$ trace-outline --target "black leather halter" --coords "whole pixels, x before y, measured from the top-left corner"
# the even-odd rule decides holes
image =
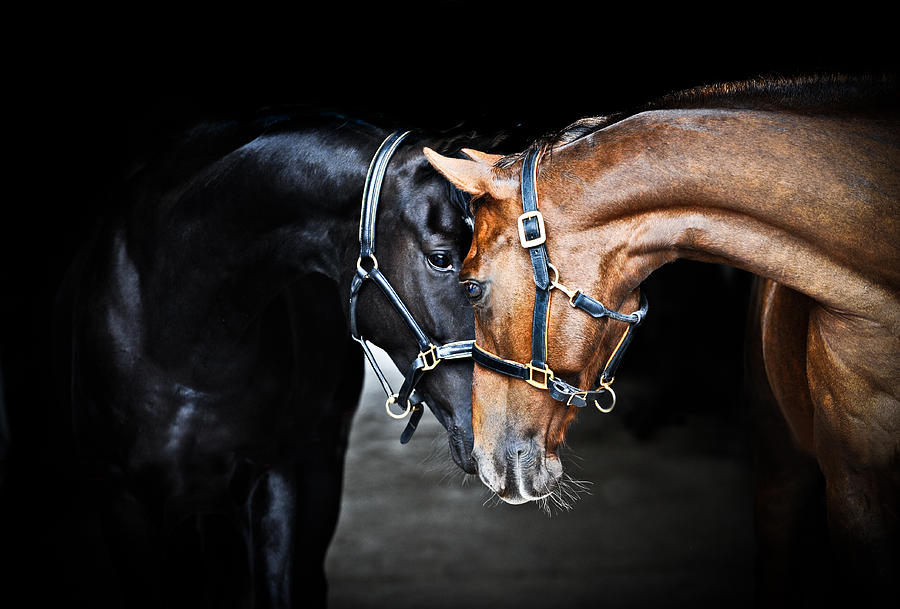
[[[528,250],[531,259],[536,287],[532,332],[532,359],[527,365],[497,357],[475,343],[472,353],[473,360],[480,365],[500,373],[524,380],[533,386],[548,391],[552,398],[581,408],[592,402],[603,412],[612,411],[617,397],[611,387],[617,369],[632,338],[633,328],[640,324],[648,309],[648,302],[642,292],[640,309],[628,315],[608,309],[598,301],[577,290],[572,290],[559,283],[559,272],[549,261],[545,245],[546,235],[543,217],[538,209],[536,189],[538,152],[532,149],[526,155],[523,162],[521,180],[523,212],[518,219],[518,229],[521,245]],[[568,295],[570,304],[596,318],[608,317],[628,324],[627,329],[595,382],[596,390],[581,390],[556,377],[547,365],[546,339],[551,292],[555,287]],[[612,398],[609,407],[600,406],[600,399],[606,392]]]
[[[424,411],[422,400],[413,390],[426,371],[433,370],[443,359],[458,359],[471,357],[474,340],[457,341],[438,346],[426,334],[415,320],[393,287],[380,270],[375,255],[375,222],[379,197],[384,176],[391,157],[402,140],[408,135],[408,131],[392,133],[384,140],[372,160],[367,175],[363,192],[359,233],[360,251],[356,272],[351,283],[350,294],[350,327],[352,337],[360,343],[387,396],[386,409],[391,417],[401,419],[410,415],[408,424],[401,436],[401,443],[407,443],[412,436]],[[358,332],[356,310],[357,296],[366,279],[371,279],[381,290],[412,332],[418,344],[419,354],[410,366],[399,392],[394,392],[376,361],[366,341]],[[407,404],[402,414],[394,414],[390,408],[392,404]]]

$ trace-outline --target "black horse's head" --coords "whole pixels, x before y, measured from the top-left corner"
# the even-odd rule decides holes
[[[458,274],[471,242],[473,225],[467,195],[451,185],[432,169],[422,153],[423,145],[443,143],[410,136],[394,154],[384,179],[375,226],[377,259],[380,271],[388,280],[420,327],[436,345],[474,339],[474,324],[472,311],[460,288]],[[471,453],[474,442],[471,417],[471,386],[473,365],[470,358],[458,359],[443,359],[432,369],[424,373],[415,389],[448,432],[451,455],[456,463],[468,473],[476,473]],[[420,352],[410,328],[380,291],[371,287],[360,306],[359,323],[361,334],[386,351],[401,372],[405,374]]]

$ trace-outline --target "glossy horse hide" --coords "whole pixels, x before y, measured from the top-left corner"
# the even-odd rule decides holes
[[[118,204],[101,222],[67,280],[59,310],[64,392],[71,405],[81,475],[90,484],[114,578],[99,586],[116,607],[306,607],[326,604],[324,557],[338,518],[344,455],[365,372],[361,348],[348,334],[349,293],[359,254],[360,205],[367,168],[388,130],[337,115],[280,116],[235,125],[206,124],[135,172]],[[454,138],[412,134],[398,146],[386,170],[376,222],[378,264],[425,332],[440,344],[473,337],[472,314],[456,278],[473,232],[465,195],[451,186],[426,163],[421,147],[434,145],[453,155]],[[448,434],[451,456],[461,468],[473,471],[471,460],[471,361],[442,361],[416,387]],[[356,314],[361,334],[385,350],[403,372],[419,353],[409,329],[379,289],[361,289]]]
[[[657,268],[680,257],[747,270],[758,278],[747,352],[748,369],[756,373],[752,394],[756,408],[760,602],[768,606],[794,603],[817,591],[827,600],[838,598],[858,604],[899,599],[900,505],[900,146],[896,85],[892,78],[825,76],[813,78],[770,79],[710,86],[670,96],[635,113],[581,120],[560,134],[534,143],[528,152],[539,155],[535,189],[545,228],[547,257],[558,271],[557,283],[595,298],[610,310],[628,313],[638,308],[641,283]],[[426,150],[431,161],[453,184],[475,196],[476,232],[461,273],[475,309],[477,345],[514,362],[530,361],[533,308],[537,290],[529,250],[521,245],[516,221],[523,212],[521,169],[526,153],[500,158],[484,155],[480,162],[447,158]],[[516,378],[476,365],[473,382],[474,453],[482,480],[504,500],[517,503],[554,492],[563,470],[557,450],[577,409]],[[579,387],[591,386],[623,334],[625,324],[608,318],[595,319],[570,305],[569,295],[552,288],[546,335],[548,365],[553,375]],[[817,490],[816,475],[825,480],[817,500],[826,512],[834,568],[799,543],[810,513],[805,510]],[[702,367],[686,366],[678,392],[704,382]],[[714,332],[700,309],[683,322],[695,324],[697,332]]]

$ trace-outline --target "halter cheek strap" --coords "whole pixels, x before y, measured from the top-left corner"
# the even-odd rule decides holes
[[[633,336],[633,328],[640,324],[648,309],[648,302],[642,292],[640,309],[630,314],[623,314],[609,309],[601,303],[577,290],[571,290],[559,282],[559,272],[549,261],[546,246],[546,229],[543,217],[539,211],[536,191],[538,154],[534,149],[527,152],[522,164],[521,187],[523,212],[517,220],[520,245],[529,251],[536,290],[532,323],[532,356],[528,365],[498,357],[475,344],[472,351],[472,358],[478,364],[505,375],[520,379],[539,389],[546,390],[556,400],[579,407],[592,403],[603,412],[610,412],[615,404],[615,394],[611,387],[616,371]],[[555,288],[567,294],[571,305],[596,318],[608,317],[629,325],[598,377],[593,390],[581,390],[556,377],[547,364],[547,331],[551,291]],[[612,401],[608,407],[601,406],[601,402],[608,395]]]
[[[428,336],[416,321],[396,291],[378,267],[378,262],[375,256],[375,222],[382,183],[390,159],[401,142],[410,132],[394,132],[384,140],[371,161],[363,191],[359,233],[360,251],[356,272],[351,282],[350,293],[350,328],[352,337],[362,346],[364,354],[377,376],[387,397],[385,408],[391,417],[399,419],[409,416],[408,424],[401,436],[401,443],[407,443],[411,438],[424,411],[422,400],[415,392],[415,387],[427,371],[434,369],[442,360],[467,358],[471,356],[474,341],[470,340],[453,342],[437,346]],[[380,368],[367,342],[358,331],[356,303],[359,293],[366,280],[370,280],[376,284],[411,331],[419,348],[419,355],[410,365],[400,390],[395,393]],[[400,414],[395,414],[390,407],[396,404],[405,410]]]

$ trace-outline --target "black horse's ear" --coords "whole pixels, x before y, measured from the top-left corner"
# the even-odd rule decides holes
[[[510,180],[500,175],[493,169],[492,165],[485,162],[446,157],[426,147],[423,151],[430,164],[440,173],[459,189],[477,197],[488,195],[495,199],[515,198],[517,194],[517,184]]]

